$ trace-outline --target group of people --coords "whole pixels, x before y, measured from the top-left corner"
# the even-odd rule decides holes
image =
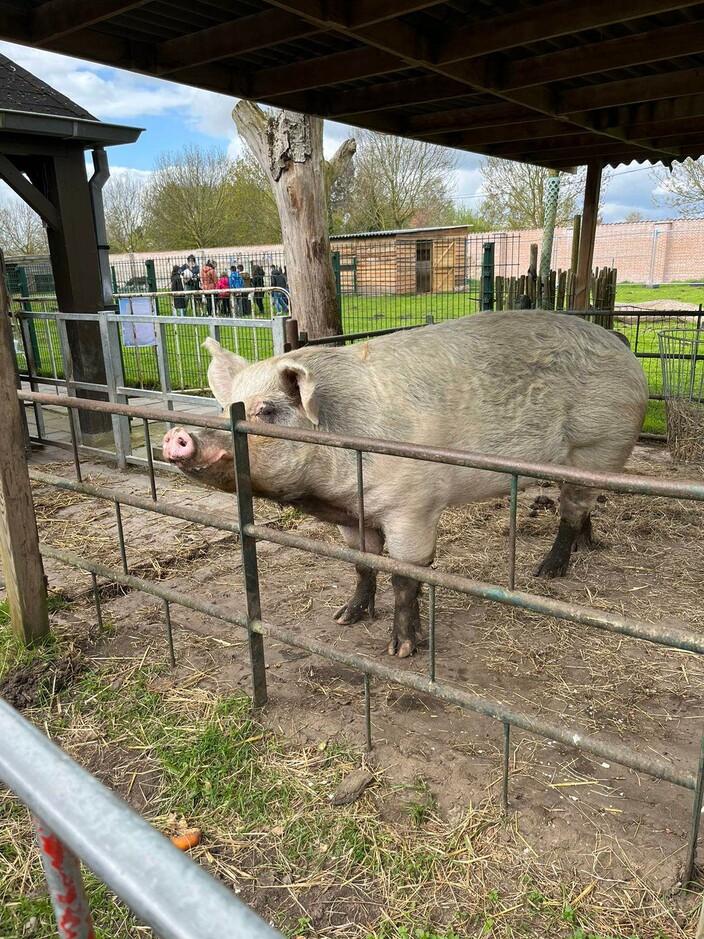
[[[250,274],[242,264],[231,264],[229,273],[224,271],[218,275],[212,261],[208,260],[200,267],[194,255],[190,255],[184,265],[174,265],[171,272],[171,283],[173,314],[177,316],[185,315],[190,300],[192,300],[194,315],[203,315],[203,301],[205,297],[206,315],[210,315],[248,317],[252,316],[252,298],[259,316],[265,316],[264,302],[265,272],[261,265],[253,264]],[[288,295],[282,291],[288,289],[286,274],[279,268],[272,265],[270,275],[270,286],[283,289],[271,291],[271,300],[277,313],[284,314],[288,312]],[[216,295],[209,291],[219,291]]]

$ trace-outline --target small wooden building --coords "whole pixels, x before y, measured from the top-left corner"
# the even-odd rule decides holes
[[[469,228],[465,225],[437,228],[420,228],[331,236],[331,250],[339,255],[339,275],[341,292],[368,295],[454,292],[464,288],[467,275],[467,240]]]

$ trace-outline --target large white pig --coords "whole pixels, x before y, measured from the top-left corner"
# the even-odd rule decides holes
[[[213,357],[207,373],[213,393],[224,409],[237,400],[244,403],[248,420],[474,451],[597,471],[617,471],[623,468],[640,432],[648,401],[648,385],[636,357],[613,333],[581,319],[551,312],[485,312],[344,347],[304,348],[252,365],[208,338],[205,344]],[[365,549],[379,554],[385,544],[391,558],[427,566],[434,558],[438,521],[443,508],[505,495],[511,478],[503,474],[366,453],[364,459]],[[347,544],[359,548],[355,456],[350,451],[254,436],[249,438],[253,491],[338,525]],[[164,436],[163,457],[194,478],[229,493],[236,490],[230,434],[211,430],[193,433],[177,427]],[[560,522],[556,540],[535,573],[547,577],[565,575],[573,548],[591,544],[591,516],[596,490],[564,484],[561,494]],[[414,652],[419,630],[418,582],[394,575],[395,611],[389,653],[404,657]],[[373,612],[376,574],[358,567],[355,594],[335,615],[338,623],[352,623]]]

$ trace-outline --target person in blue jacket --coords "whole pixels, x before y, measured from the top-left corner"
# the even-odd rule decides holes
[[[235,264],[230,265],[229,285],[232,290],[244,287],[244,282],[242,277]],[[242,316],[242,295],[235,294],[233,295],[234,307],[233,312],[235,316]]]

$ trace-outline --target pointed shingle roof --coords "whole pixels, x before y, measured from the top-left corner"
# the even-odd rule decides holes
[[[22,67],[0,53],[0,110],[27,112],[61,117],[95,121],[97,119],[83,108]]]
[[[71,141],[85,149],[95,146],[109,146],[135,142],[143,129],[100,121],[82,107],[4,55],[0,54],[0,153],[2,153],[2,141],[6,133],[15,139],[19,136],[29,135],[33,137],[58,138],[64,141]]]

